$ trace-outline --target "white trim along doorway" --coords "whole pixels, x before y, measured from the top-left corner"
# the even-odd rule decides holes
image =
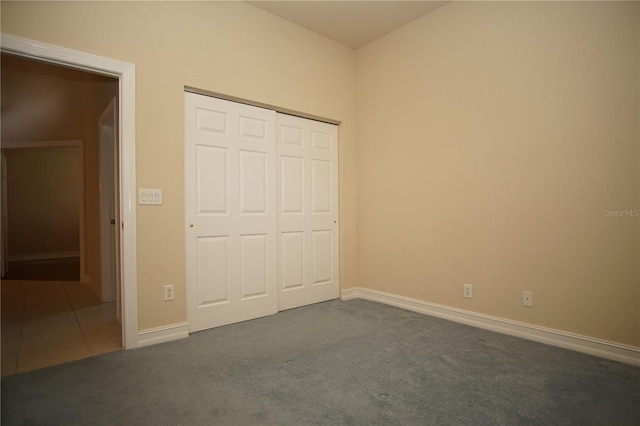
[[[120,277],[122,284],[122,339],[124,350],[138,347],[137,292],[136,233],[135,142],[135,66],[132,64],[43,43],[2,33],[0,37],[0,48],[2,52],[46,62],[114,77],[119,79],[119,139],[120,143],[119,160],[119,199],[120,221],[119,225],[121,234],[120,247]]]

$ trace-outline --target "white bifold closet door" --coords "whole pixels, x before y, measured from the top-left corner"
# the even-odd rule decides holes
[[[190,333],[201,330],[273,314],[278,311],[338,297],[337,168],[337,126],[285,115],[266,109],[191,93],[185,93],[185,197],[187,310]]]

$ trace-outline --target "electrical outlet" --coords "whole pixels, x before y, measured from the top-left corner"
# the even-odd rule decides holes
[[[533,293],[530,291],[523,291],[522,296],[522,302],[523,306],[528,307],[533,307]]]
[[[464,292],[463,294],[465,298],[472,298],[472,285],[470,284],[464,284]]]
[[[165,301],[169,301],[174,300],[174,285],[165,285],[164,288],[164,299]]]

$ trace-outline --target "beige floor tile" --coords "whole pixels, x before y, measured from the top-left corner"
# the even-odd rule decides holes
[[[98,305],[76,310],[75,313],[81,326],[96,324],[101,324],[107,322],[116,320],[115,302],[110,302],[108,303],[100,304]]]
[[[121,328],[115,317],[115,303],[102,304],[98,297],[88,285],[77,282],[50,281],[46,282],[4,280],[1,284],[2,318],[2,355],[1,372],[3,376],[45,367],[122,349]]]
[[[62,283],[58,282],[28,282],[24,307],[24,320],[37,319],[50,316],[59,313],[68,312],[72,310],[71,304],[68,299]]]
[[[66,312],[53,315],[46,317],[24,322],[22,326],[21,345],[28,344],[34,342],[54,342],[58,339],[62,339],[71,336],[83,336],[73,312]]]
[[[9,296],[15,294],[19,294],[23,297],[26,287],[26,283],[28,283],[24,281],[8,280],[3,279],[1,282],[2,290],[2,297]]]
[[[17,342],[18,344],[22,325],[20,321],[13,321],[11,322],[2,322],[2,329],[1,333],[3,340],[7,336],[16,336]],[[13,340],[9,341],[13,343]]]
[[[57,364],[87,357],[91,355],[88,345],[78,325],[72,311],[42,320],[37,320],[24,324],[19,348],[18,371],[20,372]]]
[[[9,296],[16,293],[23,295],[25,291],[27,282],[26,281],[8,280],[4,279],[1,281],[2,291],[2,297]]]
[[[84,358],[91,356],[91,353],[85,340],[81,333],[74,336],[67,336],[61,337],[55,341],[36,341],[28,343],[21,342],[19,353],[17,372],[23,372]]]
[[[91,353],[93,355],[100,355],[100,354],[122,350],[122,346],[121,329],[118,327],[111,327],[100,332],[95,332],[85,337]]]
[[[17,369],[18,354],[20,338],[20,325],[10,327],[3,323],[2,327],[1,346],[2,349],[0,354],[1,360],[1,375],[4,376],[16,373]]]
[[[11,281],[3,280],[1,284],[1,306],[2,312],[1,319],[3,324],[22,321],[26,292],[26,286],[25,282],[19,281]]]
[[[84,308],[101,304],[101,300],[92,288],[88,284],[77,282],[67,282],[63,284],[73,309],[77,311]]]
[[[76,316],[85,337],[93,354],[98,354],[115,351],[122,349],[121,328],[116,319],[115,306],[115,302],[111,302],[76,311]]]
[[[15,374],[17,373],[17,358],[18,360],[17,352],[14,354],[5,354],[3,351],[2,355],[1,366],[1,376],[3,377]]]
[[[1,347],[1,351],[0,355],[1,361],[1,376],[15,374],[17,370],[18,351],[20,339],[22,315],[23,311],[26,288],[25,282],[17,281],[2,280],[0,284],[1,288],[0,299],[1,297],[1,311],[2,309],[1,322],[2,326],[0,343]]]

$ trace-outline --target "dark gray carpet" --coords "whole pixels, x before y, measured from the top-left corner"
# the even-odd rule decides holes
[[[13,376],[2,379],[2,425],[451,425],[460,424],[513,425],[640,425],[640,368],[466,326],[363,300],[333,301],[292,310],[264,318],[194,334],[188,339],[130,351],[119,352]]]

